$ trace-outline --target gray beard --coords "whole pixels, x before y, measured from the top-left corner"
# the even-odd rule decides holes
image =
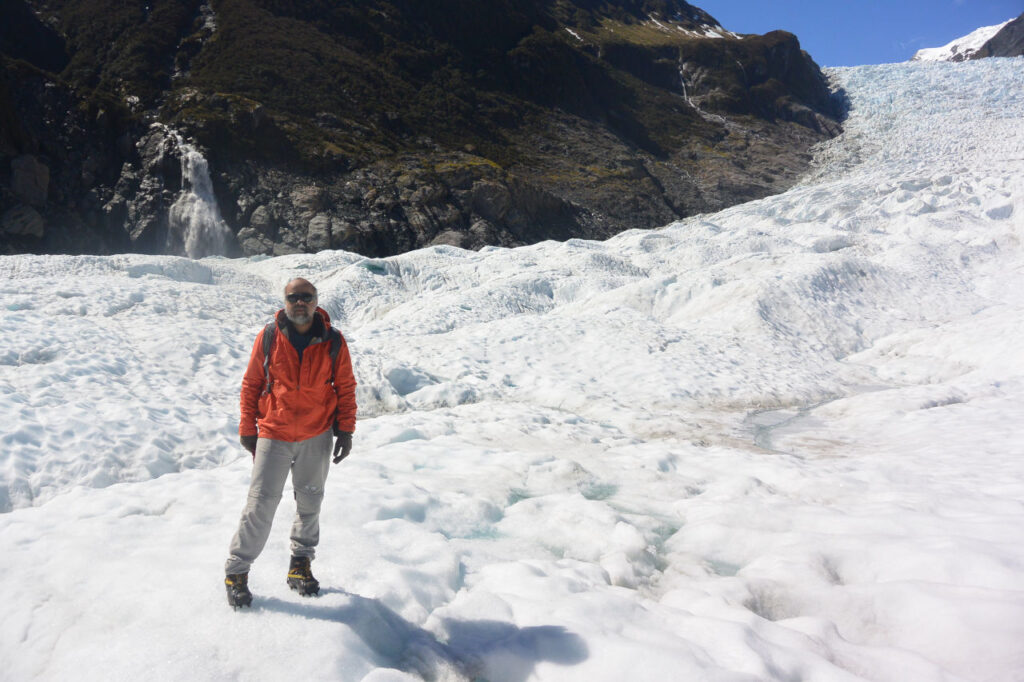
[[[311,323],[313,319],[313,313],[309,313],[305,315],[292,315],[286,309],[286,316],[289,321],[296,325],[302,326]]]

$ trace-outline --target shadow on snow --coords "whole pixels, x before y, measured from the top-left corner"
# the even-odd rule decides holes
[[[590,653],[583,639],[560,626],[519,627],[502,621],[440,619],[446,636],[443,642],[433,633],[409,622],[374,598],[370,599],[335,589],[324,589],[320,595],[341,594],[348,597],[348,603],[340,606],[322,606],[306,601],[298,604],[271,597],[258,599],[258,609],[323,620],[348,625],[366,645],[383,659],[384,665],[432,679],[451,669],[471,679],[483,678],[497,682],[523,682],[530,677],[537,663],[545,661],[561,665],[574,665],[586,659]]]

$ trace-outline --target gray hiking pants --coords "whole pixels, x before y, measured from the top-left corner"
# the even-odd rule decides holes
[[[291,555],[314,558],[319,538],[319,516],[332,449],[332,432],[329,430],[318,436],[300,442],[289,442],[260,438],[257,442],[253,472],[246,505],[242,513],[238,529],[231,543],[228,560],[225,565],[226,574],[248,573],[251,565],[263,550],[269,536],[274,515],[279,504],[289,471],[291,471],[297,511],[291,530]]]

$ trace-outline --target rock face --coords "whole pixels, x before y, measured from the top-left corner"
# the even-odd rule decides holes
[[[49,253],[111,253],[132,249],[119,216],[112,218],[104,209],[130,151],[117,140],[131,128],[128,118],[120,114],[118,104],[100,96],[86,101],[73,88],[45,70],[68,62],[63,39],[16,0],[9,0],[0,5],[0,24],[5,27],[0,44],[4,50],[11,49],[11,36],[34,36],[14,46],[27,47],[16,61],[0,53],[0,223],[0,253],[38,252]]]
[[[11,190],[18,199],[35,206],[41,206],[46,203],[49,180],[49,168],[32,155],[26,154],[14,158],[11,162]]]
[[[786,190],[807,167],[810,145],[838,133],[838,107],[819,69],[788,32],[736,37],[703,11],[679,0],[498,0],[482,4],[472,0],[319,0],[286,4],[268,0],[152,0],[148,5],[104,0],[7,0],[0,8],[0,123],[0,215],[4,215],[0,252],[168,252],[183,248],[168,221],[171,210],[191,188],[182,176],[183,136],[205,153],[220,214],[233,235],[227,255],[292,253],[337,248],[381,257],[436,243],[473,248],[576,237],[604,238],[629,228],[646,228]]]
[[[41,238],[44,234],[44,221],[42,217],[35,209],[30,206],[19,204],[7,210],[0,218],[0,230],[9,235],[34,237]]]
[[[957,62],[990,57],[1014,57],[1024,55],[1024,13],[1015,19],[998,24],[978,28],[967,35],[956,39],[942,47],[926,48],[917,51],[910,61],[946,61]]]
[[[1011,57],[1024,56],[1024,12],[1021,15],[1007,24],[972,55],[970,59],[976,59],[988,57]]]

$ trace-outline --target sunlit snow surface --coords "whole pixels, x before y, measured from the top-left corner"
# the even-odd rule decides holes
[[[8,257],[0,259],[0,587],[0,679],[526,680],[1022,680],[1024,666],[1024,60],[991,59],[961,64],[919,63],[832,70],[853,103],[845,134],[818,152],[818,168],[806,183],[782,195],[654,230],[628,232],[603,243],[579,241],[473,252],[440,247],[379,261],[339,252],[255,260],[118,257]],[[292,496],[285,494],[269,545],[251,573],[256,608],[235,614],[225,603],[221,569],[246,493],[251,463],[236,443],[237,392],[253,337],[277,307],[282,284],[293,275],[310,278],[352,346],[361,412],[353,455],[330,473],[316,573],[325,587],[318,599],[300,599],[284,585]]]
[[[911,60],[918,61],[961,61],[968,58],[980,49],[991,39],[999,33],[1013,18],[999,24],[979,28],[965,36],[956,39],[940,47],[919,49],[913,56]]]

